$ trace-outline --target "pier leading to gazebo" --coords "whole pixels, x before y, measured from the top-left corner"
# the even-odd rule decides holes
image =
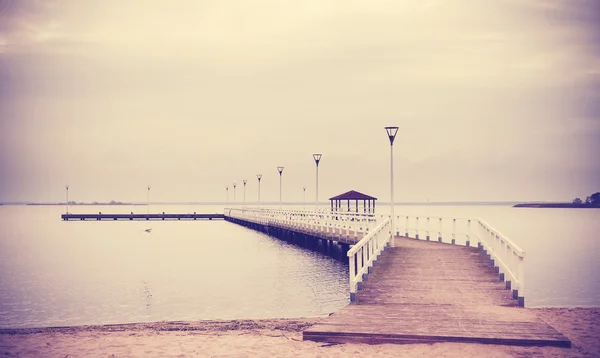
[[[375,213],[375,205],[377,198],[352,190],[347,192],[333,197],[329,199],[331,204],[331,211],[340,212]],[[348,205],[343,205],[345,200]]]

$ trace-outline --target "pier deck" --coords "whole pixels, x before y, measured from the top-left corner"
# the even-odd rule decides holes
[[[490,260],[474,248],[396,237],[396,247],[386,249],[379,259],[376,266],[357,295],[358,302],[345,307],[303,332],[304,340],[332,342],[402,343],[467,342],[497,344],[571,347],[571,343],[567,338],[526,309],[515,307],[517,303],[490,264]]]
[[[66,221],[75,220],[83,221],[96,220],[100,221],[105,220],[204,220],[223,219],[225,218],[223,214],[200,214],[196,213],[176,214],[161,213],[155,214],[107,214],[99,213],[97,214],[62,214],[61,218]]]

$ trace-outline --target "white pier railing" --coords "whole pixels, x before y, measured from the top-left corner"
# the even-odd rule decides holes
[[[333,212],[329,210],[288,210],[264,208],[226,208],[225,216],[267,226],[283,228],[336,241],[353,246],[348,252],[350,268],[350,283],[351,297],[355,296],[356,290],[375,259],[381,252],[387,243],[391,242],[391,231],[396,236],[468,246],[477,246],[486,251],[499,273],[507,283],[507,289],[513,289],[513,299],[518,299],[520,305],[524,305],[525,284],[524,269],[525,252],[516,244],[481,219],[454,217],[410,216],[397,215],[393,231],[388,216],[381,215]]]
[[[348,244],[354,244],[360,241],[376,224],[376,218],[371,214],[336,213],[324,210],[320,211],[310,210],[290,210],[259,208],[227,208],[224,213],[226,217],[248,221],[253,223],[282,228],[335,240]]]
[[[445,242],[455,244],[460,244],[470,246],[473,235],[471,231],[471,223],[472,219],[468,218],[452,217],[412,216],[397,216],[395,222],[395,235],[400,236],[431,241]]]
[[[357,302],[356,293],[366,276],[370,271],[374,264],[377,258],[391,241],[391,224],[389,218],[386,218],[379,223],[375,229],[370,232],[351,248],[348,250],[347,255],[349,258],[349,270],[350,298],[351,302]]]
[[[504,274],[504,278],[507,283],[507,289],[513,288],[513,298],[519,300],[519,305],[524,306],[525,285],[524,268],[524,264],[525,252],[514,242],[482,220],[478,219],[479,236],[480,244],[487,252],[498,268],[500,273]]]

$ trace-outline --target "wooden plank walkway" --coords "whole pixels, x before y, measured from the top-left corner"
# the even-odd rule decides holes
[[[386,249],[358,295],[358,303],[350,304],[303,332],[303,338],[307,340],[331,342],[400,343],[462,342],[517,345],[542,345],[570,347],[571,343],[566,337],[541,320],[532,312],[523,308],[516,307],[517,303],[491,266],[490,261],[475,248],[403,238],[396,238],[396,247]]]
[[[61,218],[66,221],[73,220],[78,220],[82,221],[89,220],[99,220],[97,221],[106,220],[203,220],[223,219],[225,218],[223,214],[199,214],[195,213],[191,214],[190,213],[184,214],[168,214],[163,213],[155,214],[107,214],[100,213],[96,214],[62,214]]]

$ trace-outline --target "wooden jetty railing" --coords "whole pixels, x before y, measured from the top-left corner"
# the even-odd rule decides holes
[[[525,285],[524,268],[524,263],[525,253],[518,245],[482,220],[478,218],[479,238],[481,246],[487,253],[493,261],[493,265],[496,267],[496,271],[500,273],[502,279],[506,281],[506,289],[512,289],[513,299],[519,299],[519,306],[524,306]]]
[[[378,257],[389,244],[391,239],[391,223],[388,217],[379,223],[375,229],[371,231],[350,249],[347,253],[349,260],[350,302],[357,302],[356,295],[357,291],[365,278],[371,271],[375,261]]]
[[[372,265],[373,261],[383,249],[380,245],[392,244],[391,235],[392,230],[389,216],[346,212],[341,213],[328,210],[298,210],[259,208],[226,208],[224,216],[267,226],[271,226],[308,234],[354,246],[348,250],[350,269],[350,285],[351,299]],[[525,290],[524,265],[525,252],[517,245],[505,236],[480,219],[455,217],[405,216],[398,215],[395,221],[394,236],[410,238],[459,245],[470,246],[476,244],[490,259],[491,265],[506,283],[506,289],[512,289],[513,298],[523,307]]]
[[[226,208],[224,212],[225,216],[257,224],[268,226],[277,227],[320,237],[325,239],[338,241],[345,244],[354,244],[360,241],[370,230],[370,228],[376,226],[376,217],[372,214],[337,213],[324,210],[320,211],[310,210],[290,210],[259,208]]]

